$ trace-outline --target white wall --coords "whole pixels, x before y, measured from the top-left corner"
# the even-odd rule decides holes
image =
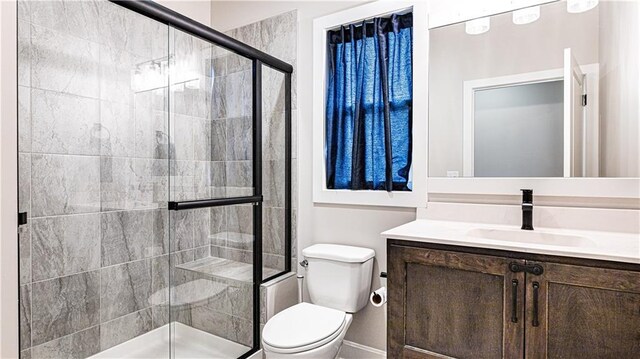
[[[0,358],[15,358],[18,354],[18,282],[17,221],[17,116],[17,64],[16,60],[17,36],[16,5],[15,1],[0,1],[0,94],[0,156],[0,314]]]
[[[312,22],[315,18],[364,3],[364,1],[283,1],[229,1],[221,2],[215,1],[212,7],[212,24],[215,29],[223,31],[250,23],[294,9],[298,9],[298,54],[297,58],[298,158],[298,199],[299,203],[298,226],[298,253],[300,257],[301,249],[315,243],[336,243],[370,247],[376,251],[373,286],[380,286],[379,272],[386,269],[386,241],[380,238],[379,233],[385,230],[415,219],[415,209],[408,209],[323,205],[314,205],[312,201],[312,90]],[[361,344],[379,349],[386,350],[386,320],[385,309],[368,306],[356,315],[345,339]]]

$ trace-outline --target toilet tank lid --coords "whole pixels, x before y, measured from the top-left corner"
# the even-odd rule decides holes
[[[332,244],[316,244],[306,248],[302,251],[304,258],[311,258],[324,259],[342,262],[357,263],[362,263],[374,257],[376,252],[373,249],[360,247]]]

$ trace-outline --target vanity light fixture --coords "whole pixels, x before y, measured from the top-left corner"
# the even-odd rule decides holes
[[[470,35],[474,35],[481,34],[487,32],[490,28],[490,17],[485,17],[467,21],[465,24],[465,32]]]
[[[528,24],[534,22],[540,18],[540,6],[533,6],[535,7],[530,7],[513,11],[512,20],[514,24],[519,25]]]
[[[597,0],[567,0],[567,11],[570,13],[580,13],[585,12],[594,8],[598,5],[599,1]]]

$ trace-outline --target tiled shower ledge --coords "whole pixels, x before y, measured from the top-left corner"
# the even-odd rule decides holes
[[[229,280],[249,284],[253,282],[253,265],[247,263],[214,257],[207,257],[195,261],[175,266],[178,268],[195,272],[218,279]],[[263,277],[266,278],[276,274],[280,271],[271,268],[263,267]]]

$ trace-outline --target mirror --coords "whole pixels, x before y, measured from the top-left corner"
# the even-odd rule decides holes
[[[639,63],[640,3],[633,1],[570,0],[550,3],[429,30],[429,177],[640,177]]]

